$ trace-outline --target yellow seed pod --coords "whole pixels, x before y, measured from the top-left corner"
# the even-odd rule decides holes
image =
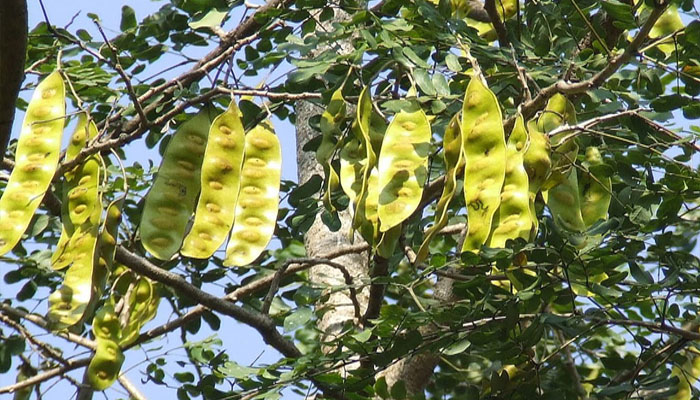
[[[91,157],[82,164],[77,166],[64,174],[65,181],[63,187],[61,211],[62,231],[55,250],[52,256],[52,269],[59,270],[70,265],[71,255],[67,246],[77,226],[83,223],[91,213],[96,204],[90,204],[97,196],[99,177],[95,176],[100,167],[98,158]],[[91,140],[97,135],[98,131],[93,121],[88,121],[87,113],[80,113],[76,127],[66,150],[65,161],[73,160],[87,144]]]
[[[501,201],[499,207],[493,217],[492,230],[486,245],[490,247],[501,248],[505,246],[507,240],[518,238],[529,239],[532,223],[532,218],[530,214],[529,187],[528,175],[524,165],[524,155],[528,148],[529,144],[528,134],[522,116],[518,115],[512,132],[507,142],[505,179],[501,193]]]
[[[104,390],[111,386],[118,377],[125,358],[118,344],[110,340],[98,340],[97,349],[87,369],[87,374],[88,380],[93,389],[98,390]]]
[[[354,137],[350,137],[345,143],[340,153],[340,181],[341,187],[350,200],[350,204],[354,206],[362,186],[363,171],[367,163],[365,156],[365,152],[359,140]]]
[[[200,172],[207,143],[210,121],[207,110],[203,110],[180,126],[173,136],[166,150],[157,175],[144,203],[140,228],[141,238],[144,248],[157,258],[163,260],[169,260],[180,248],[188,221],[193,211],[200,188]],[[219,144],[224,147],[239,146],[239,142],[223,137],[219,137]],[[213,183],[212,188],[218,186]]]
[[[339,139],[342,134],[340,130],[341,124],[345,117],[346,108],[345,101],[342,95],[342,87],[333,93],[329,104],[321,117],[320,123],[320,127],[322,134],[322,140],[316,152],[316,158],[319,163],[323,167],[326,180],[326,186],[323,198],[324,206],[331,212],[336,210],[331,201],[331,194],[337,188],[340,183],[340,179],[335,169],[331,163],[331,157],[337,148],[339,143]]]
[[[527,125],[530,143],[524,155],[523,164],[528,176],[528,182],[529,188],[528,193],[530,209],[530,214],[532,221],[532,228],[530,238],[534,239],[537,234],[538,228],[538,219],[535,205],[535,201],[537,194],[541,189],[543,184],[549,175],[551,170],[551,148],[548,137],[538,128],[535,120],[530,120]]]
[[[58,163],[65,112],[65,86],[59,71],[54,71],[39,83],[29,103],[22,126],[16,152],[15,167],[12,171],[4,191],[0,197],[0,256],[9,252],[21,239],[52,180]]]
[[[443,154],[445,166],[445,182],[443,187],[443,191],[437,205],[434,220],[434,224],[426,232],[422,243],[416,255],[415,263],[417,264],[422,262],[426,259],[429,252],[429,245],[432,238],[447,224],[447,213],[449,204],[456,192],[458,166],[462,157],[462,140],[459,114],[455,114],[446,128],[443,140]]]
[[[604,164],[600,153],[596,147],[590,146],[586,150],[584,166],[588,168],[584,171],[579,171],[579,190],[581,198],[581,213],[586,226],[589,227],[599,220],[605,220],[608,216],[608,210],[610,205],[612,190],[611,179],[609,175],[602,172],[596,168]]]
[[[245,156],[241,173],[240,190],[236,207],[234,222],[227,248],[224,266],[242,266],[253,262],[262,252],[270,241],[275,229],[279,202],[279,190],[281,174],[281,150],[279,140],[275,134],[269,121],[265,121],[257,126],[245,136]]]
[[[155,317],[160,298],[158,294],[155,286],[151,280],[141,276],[136,283],[130,299],[130,314],[128,320],[121,329],[121,337],[118,342],[120,346],[124,347],[132,343],[137,339],[143,326]]]
[[[500,107],[495,94],[475,75],[468,85],[463,106],[462,121],[463,155],[465,162],[465,179],[464,190],[468,220],[468,229],[462,250],[476,252],[486,241],[490,233],[493,216],[499,206],[501,189],[505,178],[506,160],[506,147]]]
[[[365,86],[361,92],[356,110],[356,119],[352,131],[360,142],[360,146],[364,151],[364,157],[365,161],[361,166],[361,170],[360,189],[358,193],[355,206],[356,210],[353,216],[352,228],[356,229],[365,224],[365,220],[359,219],[365,214],[361,210],[364,206],[368,193],[368,187],[372,172],[377,164],[377,156],[375,149],[372,145],[372,137],[370,123],[373,113],[373,109],[369,92],[369,87]],[[374,241],[370,240],[367,242],[371,243]],[[352,236],[352,229],[350,235]]]
[[[415,211],[421,200],[424,185],[428,178],[428,159],[430,151],[431,127],[425,112],[418,107],[415,111],[399,111],[388,126],[381,145],[381,151],[378,162],[379,184],[379,197],[378,214],[381,232],[386,232],[404,221]]]
[[[666,10],[659,18],[653,26],[648,35],[650,39],[658,39],[672,34],[681,30],[685,27],[676,4],[670,4]],[[670,37],[656,46],[657,48],[668,56],[675,50],[674,37]],[[646,8],[648,8],[643,2],[638,11],[640,13]]]
[[[378,170],[375,166],[370,173],[364,198],[358,203],[355,212],[354,219],[357,224],[355,227],[363,238],[371,245],[375,245],[378,241],[380,233],[379,230],[378,205],[379,199],[379,175]]]
[[[696,356],[691,359],[687,359],[682,365],[673,365],[671,376],[679,379],[676,393],[667,399],[672,400],[691,400],[692,396],[692,387],[700,376],[700,357]],[[690,355],[686,353],[687,356]]]
[[[95,292],[94,281],[95,266],[99,266],[98,260],[99,256],[97,245],[100,227],[100,220],[102,212],[101,194],[98,189],[103,162],[98,153],[89,157],[76,171],[74,179],[80,182],[76,188],[85,187],[85,191],[80,193],[81,204],[91,211],[89,216],[76,228],[58,261],[69,265],[64,278],[63,285],[49,296],[49,307],[47,318],[51,323],[53,329],[62,329],[77,323],[86,317],[86,312],[91,306]],[[69,193],[69,200],[71,195],[74,191]],[[74,220],[73,213],[70,220]]]
[[[203,259],[209,258],[224,242],[233,224],[236,201],[238,195],[245,140],[245,136],[239,110],[234,101],[231,101],[228,110],[216,117],[212,123],[201,172],[201,191],[195,213],[194,222],[190,231],[184,241],[181,254],[187,257]]]

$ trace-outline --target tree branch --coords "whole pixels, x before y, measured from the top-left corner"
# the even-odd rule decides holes
[[[497,34],[499,42],[499,46],[503,49],[506,49],[511,46],[507,36],[507,31],[505,26],[499,15],[496,7],[495,0],[485,0],[484,9],[487,13],[492,24]]]
[[[24,67],[27,44],[27,9],[26,0],[1,0],[0,5],[0,158],[4,157],[11,134],[17,99],[24,76]]]
[[[664,3],[664,5],[654,8],[648,18],[635,37],[622,54],[612,58],[604,68],[590,78],[580,82],[571,83],[561,80],[556,82],[540,91],[534,99],[522,105],[521,112],[525,120],[532,118],[536,112],[543,108],[551,97],[558,93],[569,95],[574,94],[582,93],[600,86],[612,75],[635,55],[642,44],[647,38],[653,26],[666,9],[668,4]],[[515,116],[511,116],[504,124],[505,131],[511,131],[515,122]]]

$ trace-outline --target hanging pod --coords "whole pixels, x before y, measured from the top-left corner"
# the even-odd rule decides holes
[[[140,233],[143,247],[155,257],[161,260],[169,260],[180,249],[187,224],[195,206],[195,202],[200,191],[200,172],[206,147],[210,124],[209,112],[206,108],[181,125],[176,131],[167,147],[157,174],[152,186],[145,199],[140,226]]]
[[[604,164],[602,157],[597,147],[591,146],[586,149],[584,166],[586,170],[580,171],[579,182],[579,190],[581,198],[581,212],[584,222],[588,228],[598,221],[607,219],[609,206],[610,206],[612,191],[611,179],[609,173],[603,168]]]
[[[530,237],[531,241],[535,239],[538,229],[538,221],[535,203],[536,198],[541,189],[543,184],[549,175],[551,170],[551,148],[548,137],[539,129],[535,120],[532,120],[527,123],[527,128],[530,140],[529,145],[523,157],[523,164],[528,176],[528,191],[530,214],[532,221],[532,227]]]
[[[340,184],[340,178],[331,161],[331,157],[338,147],[340,142],[339,139],[342,135],[341,129],[341,125],[345,117],[346,108],[345,101],[342,95],[342,87],[334,92],[328,105],[321,116],[320,125],[320,129],[322,133],[322,140],[316,152],[316,158],[319,164],[323,167],[326,180],[326,185],[323,197],[323,201],[324,205],[328,211],[334,212],[335,208],[332,203],[331,198],[331,194]]]
[[[65,181],[63,187],[61,210],[62,232],[56,247],[52,255],[52,269],[60,270],[70,265],[72,258],[71,250],[68,244],[77,227],[86,221],[96,205],[95,201],[99,187],[99,175],[100,162],[99,158],[91,157],[84,162],[64,174]],[[75,158],[91,139],[97,136],[98,130],[93,121],[88,121],[87,113],[80,113],[77,124],[66,151],[65,160],[69,161]]]
[[[227,110],[215,118],[211,126],[201,171],[201,191],[195,213],[194,223],[184,242],[181,252],[184,256],[201,259],[209,258],[224,242],[232,226],[241,177],[241,170],[243,159],[245,136],[239,110],[233,99]]]
[[[513,130],[508,139],[506,150],[506,165],[504,182],[500,197],[500,204],[493,218],[492,230],[486,244],[490,247],[503,248],[508,239],[522,238],[528,241],[532,225],[532,218],[530,214],[529,187],[528,175],[524,165],[524,155],[530,143],[525,125],[522,116],[518,114]]]
[[[281,173],[281,149],[279,141],[269,121],[264,121],[245,135],[245,145],[244,158],[241,174],[240,186],[233,225],[229,241],[227,245],[224,266],[242,266],[253,262],[264,250],[273,235],[276,225],[279,202],[279,192]]]
[[[98,189],[101,177],[103,161],[98,153],[89,157],[77,170],[74,177],[79,183],[67,193],[69,200],[79,198],[78,205],[90,211],[89,216],[78,225],[57,262],[68,264],[62,286],[52,293],[49,297],[49,309],[47,317],[55,330],[62,329],[76,324],[84,318],[95,293],[93,282],[93,277],[99,256],[97,245],[102,211],[101,194]],[[70,220],[75,221],[82,220],[82,214],[79,220],[71,214]],[[75,209],[74,205],[69,207],[69,211]]]
[[[486,241],[489,235],[494,214],[500,203],[500,195],[505,176],[506,162],[506,146],[501,111],[496,96],[477,76],[473,76],[467,87],[462,112],[462,126],[463,152],[465,163],[465,177],[464,190],[468,221],[468,228],[462,251],[477,252]]]
[[[0,256],[9,252],[21,239],[52,180],[58,164],[65,113],[65,86],[59,71],[54,71],[38,84],[27,107],[18,142],[15,157],[15,164],[4,191],[0,197]]]
[[[450,202],[456,194],[458,165],[463,158],[461,128],[459,114],[455,114],[449,123],[445,131],[443,141],[443,154],[445,166],[445,181],[442,193],[436,208],[433,226],[426,231],[423,241],[416,255],[415,264],[423,262],[427,257],[431,240],[447,223],[447,213]]]
[[[378,183],[379,187],[378,214],[381,232],[386,232],[400,224],[414,213],[420,202],[425,184],[428,178],[428,159],[430,152],[431,126],[425,113],[417,104],[414,109],[409,111],[401,110],[396,114],[386,130],[381,146],[381,151],[378,161]]]

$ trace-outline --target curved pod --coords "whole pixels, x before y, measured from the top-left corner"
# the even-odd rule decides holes
[[[242,266],[253,262],[262,252],[269,242],[275,230],[279,201],[279,191],[281,172],[281,150],[279,140],[275,134],[270,123],[266,121],[257,126],[245,136],[245,156],[241,173],[240,190],[236,207],[234,222],[227,248],[224,266]]]
[[[155,258],[168,261],[180,249],[188,221],[192,214],[197,196],[200,190],[200,171],[206,146],[210,123],[206,108],[183,124],[174,134],[166,150],[155,180],[145,200],[140,228],[142,244]]]
[[[505,176],[506,162],[506,146],[501,112],[496,95],[475,75],[468,85],[463,106],[462,122],[463,151],[465,163],[465,179],[464,190],[468,221],[468,229],[462,250],[476,252],[486,241],[490,233],[493,216],[500,203],[500,196]]]
[[[538,221],[535,204],[536,195],[541,189],[551,170],[551,148],[548,137],[544,133],[538,129],[537,124],[534,120],[530,120],[527,125],[530,143],[524,155],[523,162],[528,178],[530,215],[532,220],[532,228],[530,236],[533,240],[537,233],[538,227]]]
[[[379,186],[378,213],[380,224],[380,231],[385,232],[398,225],[410,216],[417,208],[421,199],[424,185],[428,177],[428,158],[430,151],[431,127],[425,112],[420,108],[416,111],[408,112],[401,110],[388,126],[382,142],[381,151],[378,161]]]
[[[16,152],[15,165],[5,189],[0,198],[0,256],[9,252],[20,240],[50,184],[58,164],[65,112],[65,86],[59,71],[54,71],[39,83],[29,103],[22,126]]]
[[[95,390],[104,390],[111,386],[118,377],[125,358],[118,344],[110,340],[99,340],[97,346],[96,351],[87,369],[87,373],[88,381]]]
[[[231,101],[228,109],[213,120],[201,170],[201,191],[195,213],[194,223],[184,242],[181,252],[184,256],[201,259],[209,258],[224,243],[233,223],[236,203],[239,190],[240,177],[245,143],[245,136],[239,110],[234,101]]]
[[[462,140],[459,114],[455,114],[446,128],[443,140],[445,171],[445,182],[441,196],[438,202],[435,214],[435,220],[433,226],[427,230],[422,243],[416,255],[415,264],[420,263],[426,259],[429,252],[429,245],[432,239],[447,223],[447,213],[449,205],[455,194],[457,185],[457,176],[458,166],[462,157]]]

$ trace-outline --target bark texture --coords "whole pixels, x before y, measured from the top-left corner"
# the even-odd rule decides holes
[[[4,156],[10,137],[14,118],[16,102],[21,83],[24,77],[24,68],[27,44],[27,9],[26,0],[0,0],[0,159]]]

